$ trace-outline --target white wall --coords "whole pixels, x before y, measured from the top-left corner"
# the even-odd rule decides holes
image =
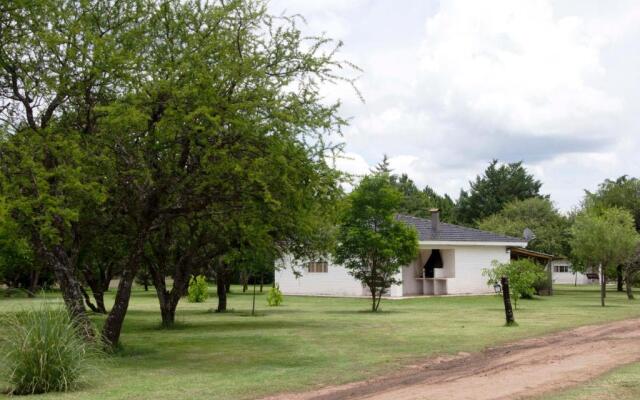
[[[294,266],[292,258],[287,257],[278,263],[278,269],[275,273],[275,280],[284,294],[292,294],[350,296],[363,296],[365,293],[360,282],[351,276],[344,267],[329,262],[327,273],[309,273],[305,267],[301,266],[295,266],[296,271],[302,274],[300,277],[296,277],[292,268]]]
[[[510,261],[510,255],[505,246],[460,246],[455,248],[455,278],[448,279],[447,294],[474,294],[493,293],[494,289],[486,284],[487,278],[482,275],[483,269],[492,267],[492,261],[496,260],[501,263],[505,263]]]
[[[553,267],[563,265],[569,266],[570,271],[572,271],[571,266],[571,262],[567,260],[554,260],[551,262],[552,274],[552,278],[554,283],[561,284],[574,284],[577,282],[578,285],[590,284],[592,281],[588,279],[586,275],[578,272],[577,275],[571,272],[555,272]]]
[[[447,278],[447,294],[476,294],[493,293],[493,288],[486,285],[486,277],[482,276],[482,269],[491,267],[493,259],[502,263],[510,261],[510,255],[506,250],[506,246],[446,246],[440,247],[444,268],[437,273]],[[279,262],[280,269],[276,271],[275,278],[284,294],[354,296],[369,296],[368,290],[362,287],[361,283],[351,276],[344,267],[329,262],[328,273],[309,273],[303,266],[297,266],[295,270],[301,273],[301,277],[296,277],[292,269],[292,261],[289,257]],[[403,284],[391,286],[388,296],[395,297],[421,295],[423,282],[416,279],[421,273],[421,269],[431,253],[431,249],[421,249],[419,257],[409,265],[405,267],[398,273],[397,277]]]
[[[421,249],[417,258],[407,266],[402,269],[402,295],[407,296],[421,295],[423,292],[423,286],[422,281],[416,279],[416,277],[422,276],[422,269],[431,254],[431,249]]]

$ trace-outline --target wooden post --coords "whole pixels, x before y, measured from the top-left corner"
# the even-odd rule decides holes
[[[553,275],[551,259],[548,263],[548,270],[549,288],[549,296],[552,296],[553,294]]]
[[[510,299],[509,282],[508,277],[504,276],[501,279],[501,283],[503,295],[503,299],[505,311],[506,323],[507,327],[515,324],[515,321]]]

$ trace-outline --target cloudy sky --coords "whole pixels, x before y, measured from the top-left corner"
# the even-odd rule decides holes
[[[339,97],[343,103],[342,114],[353,119],[344,137],[348,159],[340,161],[339,167],[353,173],[365,173],[387,153],[395,173],[405,172],[421,186],[428,184],[438,191],[457,197],[460,190],[494,158],[504,162],[521,161],[544,183],[542,191],[551,195],[559,209],[568,210],[579,202],[585,189],[593,189],[606,178],[640,173],[640,1],[561,0],[557,1],[469,0],[271,0],[270,7],[273,13],[301,13],[308,22],[303,29],[310,33],[322,33],[345,42],[340,57],[353,62],[364,69],[357,84],[365,99],[364,104],[347,85],[327,88],[327,97]]]

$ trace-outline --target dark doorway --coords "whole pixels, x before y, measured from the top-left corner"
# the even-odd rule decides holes
[[[429,258],[424,266],[425,276],[427,278],[434,278],[434,268],[443,268],[443,263],[441,255],[439,249],[433,249]]]

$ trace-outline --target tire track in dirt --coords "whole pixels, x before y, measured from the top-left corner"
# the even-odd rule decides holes
[[[407,367],[395,373],[360,382],[337,386],[331,386],[303,393],[287,393],[269,397],[264,400],[466,400],[495,400],[520,399],[576,385],[588,381],[612,368],[640,360],[640,319],[635,319],[582,327],[535,338],[527,339],[472,354],[462,353],[456,356],[430,358],[418,364]]]

